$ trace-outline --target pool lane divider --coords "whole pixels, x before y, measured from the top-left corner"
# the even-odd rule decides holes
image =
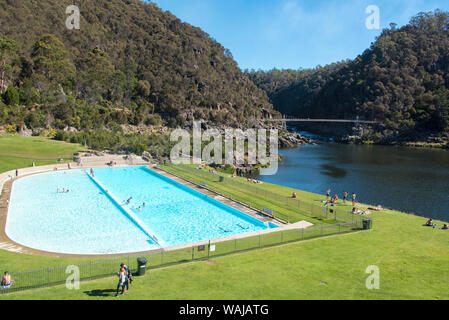
[[[111,201],[115,203],[117,207],[121,209],[134,224],[140,229],[148,236],[149,236],[151,240],[161,247],[166,245],[164,241],[156,236],[154,231],[150,228],[140,219],[137,216],[134,212],[128,208],[120,204],[118,200],[109,190],[105,188],[100,181],[99,181],[89,173],[85,171],[86,174],[99,188],[102,191],[109,197]]]

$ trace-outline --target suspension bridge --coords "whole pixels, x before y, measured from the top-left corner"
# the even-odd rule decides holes
[[[270,119],[267,121],[276,122],[283,122],[287,123],[288,122],[311,122],[332,123],[345,123],[364,124],[370,124],[374,125],[379,124],[381,123],[376,121],[360,120],[359,118],[355,119],[322,119],[298,118],[286,116],[285,116],[281,119]]]

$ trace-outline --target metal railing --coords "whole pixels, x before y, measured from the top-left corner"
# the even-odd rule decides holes
[[[76,265],[56,267],[24,272],[10,273],[14,281],[10,289],[0,289],[0,294],[6,294],[20,291],[50,287],[65,284],[76,268],[79,272],[79,281],[87,281],[114,276],[119,270],[121,262],[127,264],[133,273],[138,269],[137,257],[146,257],[148,270],[201,260],[207,260],[223,256],[287,244],[321,237],[354,232],[360,230],[363,226],[360,222],[354,223],[323,224],[305,229],[284,230],[266,234],[261,232],[257,235],[244,238],[225,241],[212,240],[202,246],[193,246],[181,249],[170,251],[161,250],[151,253],[97,261],[93,261]],[[111,288],[114,288],[115,283],[111,281]]]

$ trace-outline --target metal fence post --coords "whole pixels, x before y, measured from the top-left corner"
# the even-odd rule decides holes
[[[210,258],[210,246],[211,242],[209,239],[208,250],[208,261]]]

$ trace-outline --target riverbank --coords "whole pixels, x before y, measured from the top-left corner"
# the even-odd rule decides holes
[[[449,213],[446,206],[449,175],[449,150],[429,148],[415,148],[400,146],[359,145],[349,145],[325,142],[321,142],[317,145],[307,145],[292,149],[279,150],[284,160],[280,162],[277,173],[272,176],[255,176],[255,178],[266,182],[316,193],[324,194],[328,189],[332,189],[332,195],[338,194],[341,199],[344,191],[356,193],[360,201],[422,216],[426,218],[449,220]]]
[[[449,236],[448,231],[423,227],[425,221],[421,218],[394,211],[387,210],[380,212],[373,212],[374,227],[372,231],[318,239],[234,255],[216,258],[211,261],[201,261],[160,269],[152,270],[144,277],[136,277],[129,293],[119,300],[148,299],[162,300],[167,299],[205,299],[228,300],[313,299],[323,300],[334,299],[376,300],[395,299],[425,299],[432,300],[449,299],[446,286],[449,276],[446,271],[449,260],[446,243]],[[63,286],[24,292],[1,296],[0,299],[73,299],[88,300],[92,299],[105,300],[113,299],[116,275],[109,278],[82,283],[80,290],[68,290]],[[369,275],[365,272],[369,266],[378,266],[380,273],[380,288],[376,290],[368,290],[365,283]],[[310,196],[319,198],[323,196],[309,194]]]
[[[448,231],[423,227],[426,219],[392,210],[386,210],[373,213],[374,229],[370,231],[319,239],[217,258],[212,261],[201,261],[149,271],[146,277],[136,277],[129,294],[118,298],[113,297],[117,279],[115,275],[105,279],[81,283],[81,290],[67,290],[65,285],[46,289],[41,289],[0,296],[1,300],[24,299],[60,299],[101,300],[118,299],[122,300],[145,299],[190,299],[194,300],[211,299],[249,300],[268,299],[316,299],[320,300],[335,299],[373,299],[377,300],[394,299],[425,299],[432,300],[449,299],[447,288],[449,275],[446,271],[449,260],[447,252]],[[12,272],[82,263],[89,260],[33,256],[0,250],[0,264],[4,270]],[[295,190],[301,198],[319,203],[323,199],[322,195],[276,185],[265,183],[260,186],[287,196]],[[370,290],[366,289],[367,268],[374,265],[380,269],[380,290]],[[41,150],[32,151],[25,139],[18,163],[24,160],[28,163],[44,150],[52,141],[44,140]],[[64,144],[68,149],[75,146]],[[0,154],[0,164],[4,161]],[[435,221],[441,226],[443,221]],[[17,145],[23,141],[16,140]]]
[[[407,137],[403,136],[395,138],[393,136],[373,131],[373,128],[362,125],[358,127],[346,124],[341,124],[330,126],[327,124],[316,123],[312,124],[300,124],[288,127],[291,132],[293,132],[313,136],[316,141],[330,141],[343,144],[368,145],[397,146],[403,146],[419,148],[432,148],[449,149],[449,134],[434,135],[432,134],[424,135],[422,134],[411,137]]]

